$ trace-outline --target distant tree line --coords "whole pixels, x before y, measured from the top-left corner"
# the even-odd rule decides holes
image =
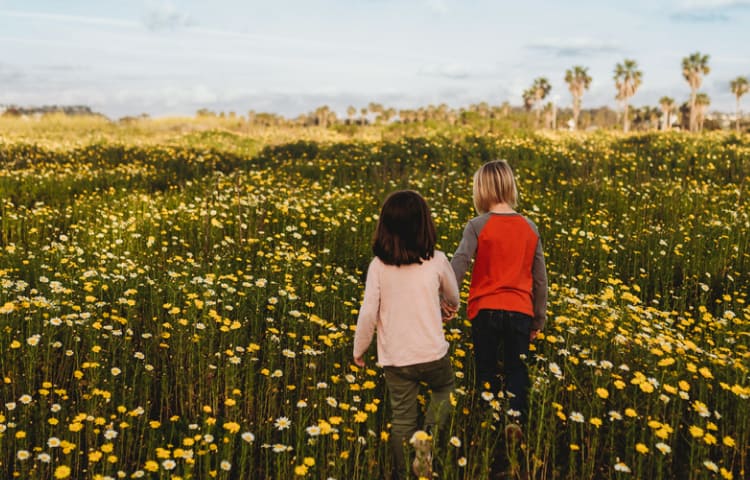
[[[250,111],[247,117],[249,123],[263,126],[286,125],[307,127],[311,126],[328,127],[338,125],[384,125],[395,123],[407,125],[434,122],[456,125],[481,122],[500,123],[511,127],[557,129],[621,128],[625,132],[632,130],[669,130],[674,128],[694,132],[710,129],[725,128],[731,119],[725,114],[709,116],[710,97],[699,90],[704,77],[710,73],[709,56],[696,52],[682,59],[682,73],[690,89],[690,95],[681,105],[668,95],[660,98],[658,105],[651,106],[631,107],[631,100],[643,83],[643,73],[634,59],[625,59],[614,66],[613,77],[618,111],[607,108],[583,109],[583,96],[593,82],[587,68],[578,64],[566,70],[564,78],[573,99],[570,108],[561,108],[553,102],[545,102],[553,88],[547,78],[539,77],[521,94],[522,107],[512,107],[507,101],[496,107],[485,102],[459,108],[452,108],[445,104],[398,110],[373,102],[358,108],[352,105],[346,109],[346,116],[341,118],[328,106],[320,106],[313,111],[290,119],[275,114]],[[748,92],[750,84],[747,77],[739,76],[730,82],[729,88],[736,98],[734,126],[739,132],[742,127],[741,98]],[[217,115],[207,110],[200,110],[197,115]]]
[[[2,112],[3,116],[28,116],[43,115],[59,113],[74,116],[98,116],[102,114],[94,112],[89,106],[82,105],[64,106],[55,105],[34,107],[24,107],[11,105],[6,107],[4,112]]]
[[[545,102],[553,88],[546,77],[538,77],[521,95],[522,107],[513,107],[507,100],[498,106],[483,102],[454,109],[443,103],[412,109],[396,109],[373,102],[361,107],[349,105],[342,117],[325,104],[310,112],[289,118],[273,113],[248,111],[246,118],[234,112],[214,112],[204,107],[196,112],[198,118],[216,117],[263,127],[279,126],[337,128],[351,128],[368,125],[417,125],[421,124],[478,125],[489,128],[576,129],[602,128],[607,129],[621,128],[625,132],[632,130],[669,130],[673,128],[695,132],[710,129],[726,128],[731,118],[725,114],[709,116],[710,97],[699,90],[704,77],[710,73],[709,56],[696,52],[682,59],[682,73],[690,89],[690,95],[681,105],[669,96],[661,97],[657,106],[632,107],[630,101],[643,83],[643,73],[634,59],[625,59],[614,66],[613,77],[618,111],[607,107],[583,109],[583,96],[593,82],[587,67],[577,65],[566,70],[564,78],[572,97],[571,106],[562,108],[553,102]],[[59,113],[70,115],[97,115],[88,106],[7,107],[4,115],[14,116]],[[738,131],[748,127],[742,124],[741,99],[750,89],[750,83],[746,76],[738,76],[727,85],[736,99],[734,128]],[[149,117],[145,114],[138,117],[124,117],[120,122],[127,123]]]
[[[710,99],[708,95],[699,91],[704,77],[710,73],[709,56],[696,52],[682,59],[682,73],[690,88],[690,98],[678,108],[674,99],[666,96],[660,99],[658,108],[652,107],[645,107],[631,114],[629,102],[642,84],[643,74],[635,60],[628,59],[616,64],[614,70],[615,98],[622,110],[622,128],[626,133],[631,129],[631,122],[650,125],[654,128],[669,130],[675,125],[692,132],[702,131],[705,125]],[[546,120],[545,123],[555,125],[554,105],[542,103],[552,89],[546,77],[538,77],[522,95],[523,103],[527,110],[535,109],[537,113],[537,127],[542,114]],[[572,97],[573,116],[569,124],[571,129],[578,128],[583,94],[589,87],[592,81],[587,68],[578,65],[566,70],[564,78]],[[740,101],[742,96],[748,92],[749,83],[747,77],[739,76],[730,82],[729,88],[736,98],[735,128],[740,131]],[[679,113],[679,117],[674,114]]]

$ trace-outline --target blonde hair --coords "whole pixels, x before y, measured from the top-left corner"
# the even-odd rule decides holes
[[[473,201],[476,211],[480,214],[488,212],[492,205],[499,203],[506,203],[515,209],[518,199],[518,193],[512,169],[506,160],[495,160],[486,163],[478,169],[473,178]]]

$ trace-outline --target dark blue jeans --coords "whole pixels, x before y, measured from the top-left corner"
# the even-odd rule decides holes
[[[502,390],[499,376],[498,357],[502,355],[503,372],[505,391],[510,393],[509,407],[520,415],[517,419],[521,424],[525,423],[528,413],[528,399],[529,379],[526,359],[529,354],[530,333],[532,318],[523,313],[501,310],[481,310],[472,322],[472,330],[476,367],[476,378],[478,393],[487,390],[485,384],[489,384],[490,391],[496,395]]]

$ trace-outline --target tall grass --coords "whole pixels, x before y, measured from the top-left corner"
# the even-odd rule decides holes
[[[722,135],[695,137],[684,135],[530,137],[405,138],[387,142],[294,142],[243,153],[221,134],[206,134],[197,144],[187,141],[164,146],[106,142],[66,147],[9,141],[0,147],[0,348],[4,353],[0,360],[0,469],[5,477],[36,478],[80,478],[382,478],[390,470],[388,397],[372,351],[366,370],[351,365],[351,342],[378,207],[386,193],[397,188],[416,188],[428,198],[436,218],[442,251],[453,252],[464,223],[471,217],[470,174],[482,162],[499,156],[510,160],[521,184],[521,211],[537,223],[544,240],[551,284],[548,328],[534,348],[530,423],[523,446],[508,460],[537,478],[743,478],[747,476],[748,429],[748,250],[747,176],[750,169],[748,139]],[[484,478],[494,453],[504,450],[499,434],[505,421],[505,398],[485,399],[476,390],[468,321],[461,317],[445,330],[458,376],[451,422],[437,453],[442,478]]]

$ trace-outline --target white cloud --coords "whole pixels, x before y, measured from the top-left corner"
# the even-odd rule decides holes
[[[72,23],[111,27],[118,27],[131,28],[139,25],[135,22],[125,20],[103,17],[85,16],[77,15],[59,14],[36,12],[17,11],[7,10],[0,10],[0,16],[5,17],[53,22]]]
[[[720,8],[750,7],[750,0],[684,0],[681,5],[682,9],[687,10],[706,10]]]
[[[428,9],[433,11],[441,15],[445,15],[449,13],[449,9],[447,0],[423,0],[425,5]]]
[[[672,20],[680,22],[696,22],[703,23],[726,22],[732,20],[732,14],[739,10],[744,10],[750,8],[750,0],[685,0],[674,10],[671,16]]]
[[[457,79],[464,79],[477,73],[470,68],[459,64],[431,64],[419,68],[418,73],[420,75]]]
[[[576,38],[544,38],[534,42],[527,44],[526,48],[547,52],[559,56],[575,56],[590,55],[598,53],[613,53],[621,50],[621,46],[613,42],[584,37],[578,37]]]
[[[151,1],[148,5],[147,10],[143,17],[143,22],[148,29],[153,31],[168,30],[172,30],[184,27],[188,27],[194,25],[195,23],[189,13],[180,10],[171,2],[157,2]]]

